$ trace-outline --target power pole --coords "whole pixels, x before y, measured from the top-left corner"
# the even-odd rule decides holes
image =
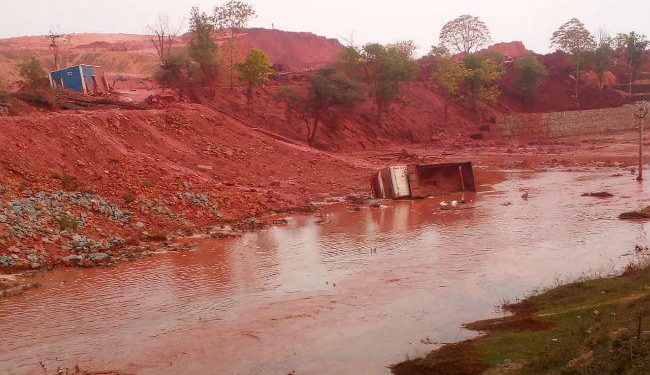
[[[52,31],[51,30],[48,36],[50,40],[50,42],[49,47],[53,49],[54,55],[54,69],[52,70],[58,70],[59,47],[60,44],[59,39],[63,37],[65,35],[60,34],[56,34]]]
[[[644,165],[643,160],[643,151],[644,129],[644,120],[647,116],[648,112],[648,103],[644,101],[640,101],[635,103],[635,110],[634,117],[638,120],[639,134],[639,165],[637,181],[643,181],[643,169]]]

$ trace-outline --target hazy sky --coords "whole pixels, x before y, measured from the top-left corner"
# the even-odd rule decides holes
[[[443,24],[461,14],[469,14],[481,17],[491,30],[494,42],[520,40],[537,52],[549,51],[549,38],[552,32],[572,17],[580,18],[593,33],[603,26],[612,34],[633,30],[650,36],[650,0],[462,0],[437,1],[395,0],[354,1],[350,0],[249,0],[259,14],[250,26],[270,28],[273,24],[275,28],[292,31],[310,31],[321,35],[343,39],[353,38],[356,45],[371,42],[390,42],[412,38],[420,47],[421,52],[426,52],[432,44],[437,43],[437,37]],[[53,27],[67,33],[89,32],[144,33],[147,24],[153,21],[158,13],[165,13],[172,19],[185,19],[192,5],[196,5],[206,11],[211,11],[215,4],[225,2],[214,0],[36,0],[0,0],[0,38],[16,36],[45,34]]]

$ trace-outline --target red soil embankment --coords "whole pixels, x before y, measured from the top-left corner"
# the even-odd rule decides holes
[[[254,131],[220,114],[201,106],[181,106],[164,110],[71,112],[0,118],[0,215],[0,256],[11,256],[13,252],[21,259],[35,253],[43,263],[54,263],[57,257],[70,255],[86,247],[70,242],[74,235],[82,235],[103,243],[103,250],[111,238],[118,237],[126,244],[156,239],[178,230],[192,232],[195,228],[243,219],[268,213],[305,207],[314,199],[366,191],[366,171],[339,158],[299,145],[284,142]],[[60,220],[74,218],[73,224]]]

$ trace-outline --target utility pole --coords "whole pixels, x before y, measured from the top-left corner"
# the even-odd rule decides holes
[[[639,134],[639,165],[637,181],[643,181],[643,169],[644,165],[643,160],[643,151],[644,129],[644,120],[647,116],[648,112],[648,103],[644,101],[640,101],[635,103],[635,108],[634,117],[638,120]]]
[[[61,34],[57,34],[52,31],[51,30],[48,36],[49,37],[50,41],[49,47],[53,49],[54,55],[54,69],[52,70],[58,70],[59,47],[60,44],[59,39],[65,36]]]

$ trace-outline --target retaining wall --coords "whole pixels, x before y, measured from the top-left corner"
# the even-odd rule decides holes
[[[602,133],[636,129],[637,121],[634,116],[634,106],[627,105],[622,107],[590,110],[545,113],[519,114],[504,116],[497,116],[494,123],[490,128],[490,133],[496,138],[511,137],[550,138]]]

